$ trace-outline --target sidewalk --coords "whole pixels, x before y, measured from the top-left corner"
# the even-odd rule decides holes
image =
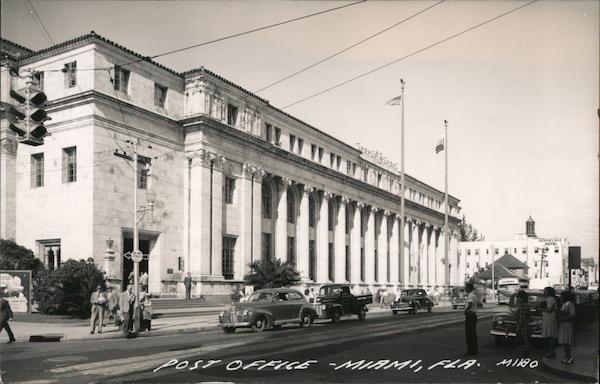
[[[550,371],[567,378],[584,381],[594,382],[598,382],[598,366],[599,362],[598,357],[598,323],[594,326],[588,326],[587,329],[576,331],[575,336],[576,345],[572,346],[572,355],[574,362],[568,365],[560,362],[564,356],[564,350],[562,346],[557,347],[557,357],[553,359],[544,357],[542,360],[542,366]]]

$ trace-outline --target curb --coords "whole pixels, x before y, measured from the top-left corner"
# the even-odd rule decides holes
[[[580,373],[567,371],[553,366],[547,362],[548,358],[544,357],[541,361],[541,366],[546,370],[556,374],[563,377],[581,381],[590,382],[598,382],[597,377],[585,375]],[[595,366],[598,367],[598,364]],[[597,362],[598,363],[598,359]]]

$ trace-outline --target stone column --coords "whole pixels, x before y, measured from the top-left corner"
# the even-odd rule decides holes
[[[433,229],[434,256],[433,264],[434,266],[433,278],[434,286],[440,286],[440,254],[441,256],[440,247],[440,229],[438,226],[434,226]]]
[[[351,277],[351,282],[354,284],[361,282],[361,216],[361,212],[364,207],[364,204],[358,201],[354,210],[353,217],[353,223],[351,231],[351,263],[350,267]]]
[[[406,218],[404,222],[404,259],[400,261],[402,261],[402,269],[403,283],[403,287],[406,288],[411,284],[411,275],[412,277],[411,268],[411,236],[412,234],[411,229],[411,225],[412,219]]]
[[[387,274],[388,272],[388,219],[391,213],[387,210],[383,210],[381,217],[380,228],[378,240],[378,260],[379,266],[378,271],[379,277],[378,281],[381,283],[388,283],[389,281]]]
[[[415,220],[411,222],[411,271],[410,270],[411,278],[411,286],[417,287],[420,282],[419,269],[419,261],[420,251],[419,253],[420,241],[419,232],[420,222]]]
[[[377,207],[372,206],[368,213],[367,226],[367,230],[365,234],[365,269],[366,267],[365,279],[367,284],[373,284],[375,280],[375,235],[375,216],[378,211]]]
[[[329,263],[329,233],[328,228],[329,224],[328,221],[329,217],[328,213],[330,201],[332,194],[326,191],[323,191],[319,215],[319,219],[317,225],[317,269],[316,273],[317,281],[323,283],[329,281],[328,271]]]
[[[428,225],[428,239],[427,258],[428,262],[427,266],[427,283],[430,287],[434,287],[434,276],[435,254],[435,237],[434,228],[432,225]]]
[[[209,273],[215,277],[222,276],[222,232],[224,177],[222,170],[225,159],[222,155],[214,154],[210,154],[212,165],[212,221],[210,230],[212,239],[212,247],[211,258],[209,262]]]
[[[337,224],[334,228],[335,234],[335,243],[334,247],[335,257],[335,269],[334,278],[336,283],[341,283],[346,282],[346,235],[345,231],[346,223],[346,209],[349,199],[341,197],[339,201],[337,216]]]
[[[422,249],[421,256],[422,254],[421,260],[422,258],[421,267],[421,285],[426,287],[429,283],[429,252],[428,254],[429,248],[429,232],[430,224],[424,223],[422,227]]]
[[[287,230],[288,222],[287,213],[288,189],[292,184],[292,180],[287,178],[281,178],[277,184],[277,199],[278,197],[277,211],[275,227],[275,241],[276,257],[279,257],[283,261],[287,261],[287,236],[288,234]]]
[[[390,242],[389,248],[390,252],[390,282],[397,285],[399,281],[400,265],[399,242],[399,230],[400,222],[399,217],[395,216],[392,219]]]
[[[297,233],[297,240],[296,244],[297,248],[298,268],[302,280],[307,281],[309,274],[309,249],[308,245],[309,239],[309,196],[313,191],[313,187],[309,185],[304,185],[301,189],[301,198],[299,204],[299,217],[296,225]]]
[[[253,204],[252,215],[252,259],[256,260],[260,259],[262,252],[262,181],[266,174],[264,170],[258,167],[253,167],[252,192],[253,195],[252,200]]]
[[[459,274],[461,266],[460,266],[458,258],[458,238],[457,240],[458,233],[453,230],[450,240],[450,247],[449,245],[450,250],[452,270],[451,271],[451,277],[450,279],[451,285],[462,285],[459,278]]]
[[[246,272],[246,266],[252,262],[251,258],[252,252],[252,209],[253,202],[252,189],[253,167],[248,164],[243,164],[240,190],[241,196],[241,232],[236,246],[235,271],[234,279],[238,280],[243,278]]]
[[[446,274],[446,269],[447,259],[445,253],[445,237],[444,228],[442,227],[440,231],[438,242],[439,256],[438,271],[439,283],[441,286],[445,286],[447,277]]]
[[[184,249],[186,249],[186,268],[194,277],[199,279],[201,275],[209,275],[210,247],[210,222],[211,218],[210,214],[211,206],[210,196],[211,186],[211,161],[208,150],[200,149],[201,150],[186,152],[190,167],[188,169],[188,199],[187,219],[186,244]]]

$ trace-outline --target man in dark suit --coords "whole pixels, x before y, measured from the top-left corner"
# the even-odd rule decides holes
[[[186,296],[186,300],[190,300],[191,298],[191,294],[192,282],[191,273],[188,272],[185,278],[184,277],[184,281]]]
[[[0,332],[5,329],[9,337],[8,343],[12,343],[16,340],[8,322],[13,318],[13,314],[10,305],[8,301],[2,297],[0,299]]]
[[[133,286],[129,285],[126,290],[122,292],[119,298],[119,311],[121,312],[122,320],[122,331],[124,336],[127,337],[130,331],[133,327],[133,315],[132,317],[135,300],[135,296],[133,292]]]

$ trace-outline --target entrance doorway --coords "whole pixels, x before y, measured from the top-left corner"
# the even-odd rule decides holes
[[[140,239],[139,242],[139,249],[144,255],[143,260],[139,264],[139,271],[140,275],[144,272],[149,274],[149,270],[148,266],[149,260],[148,260],[150,252],[150,240]],[[130,258],[123,257],[123,268],[122,289],[125,290],[128,284],[129,280],[129,276],[133,271],[134,267],[133,262]],[[133,252],[133,239],[131,238],[125,237],[123,246],[124,254],[129,252]]]

